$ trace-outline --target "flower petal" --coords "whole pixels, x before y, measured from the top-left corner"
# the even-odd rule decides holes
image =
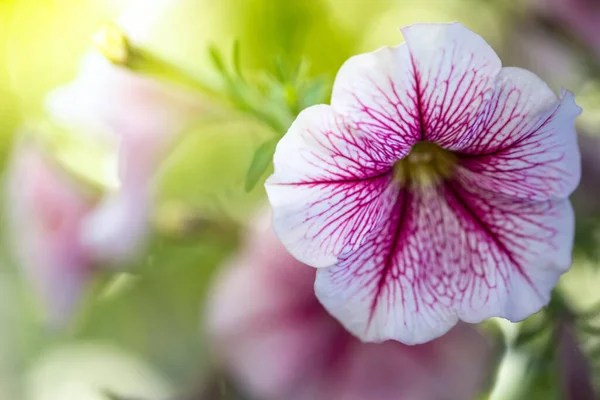
[[[556,96],[547,85],[531,72],[517,68],[504,68],[497,78],[497,89],[475,129],[482,133],[471,136],[471,142],[465,146],[459,168],[457,172],[464,185],[477,185],[484,189],[514,197],[535,200],[545,200],[551,198],[564,198],[570,195],[579,183],[581,171],[581,165],[574,120],[582,110],[575,104],[573,95],[569,92],[563,92],[559,102]]]
[[[17,144],[8,177],[8,213],[12,230],[13,247],[17,261],[25,271],[43,302],[49,323],[55,326],[61,326],[67,324],[77,308],[94,271],[91,259],[79,241],[80,223],[92,206],[92,200],[88,194],[45,156],[37,145],[27,142]]]
[[[467,249],[469,257],[464,259],[470,263],[459,261],[455,265],[468,266],[466,270],[461,270],[455,283],[457,291],[464,294],[456,299],[459,317],[466,322],[478,322],[494,316],[504,317],[512,321],[519,321],[540,310],[549,301],[551,292],[559,277],[571,267],[574,229],[574,214],[569,200],[550,200],[541,202],[519,201],[484,191],[463,187],[453,182],[445,187],[448,204],[463,223],[464,236],[462,241],[469,244]]]
[[[121,189],[104,196],[102,200],[84,221],[82,228],[82,240],[87,249],[96,259],[116,265],[130,261],[139,255],[151,230],[149,216],[153,208],[154,196],[155,175],[164,153],[168,147],[168,143],[156,137],[148,137],[142,132],[125,136],[121,140],[119,151],[119,173],[121,180]]]
[[[194,123],[201,114],[208,111],[207,103],[186,91],[134,74],[127,70],[115,66],[98,54],[90,53],[84,59],[80,73],[73,82],[52,92],[47,99],[47,109],[57,122],[74,131],[104,137],[117,138],[119,142],[119,190],[107,195],[85,221],[81,238],[88,251],[98,260],[119,264],[125,263],[138,255],[148,236],[153,199],[155,178],[161,165],[181,133]]]
[[[327,309],[350,331],[366,342],[393,339],[409,344],[423,343],[442,335],[456,323],[459,318],[467,322],[478,322],[493,316],[505,317],[513,321],[520,320],[537,311],[549,300],[549,294],[558,277],[570,267],[573,229],[573,213],[568,201],[519,202],[484,191],[478,192],[462,188],[455,181],[438,186],[423,186],[402,190],[382,230],[371,234],[359,250],[341,256],[336,266],[318,271],[315,286],[317,296]]]
[[[145,134],[149,140],[161,140],[167,142],[191,124],[208,108],[203,99],[194,96],[188,92],[145,77],[115,66],[102,56],[95,53],[89,53],[83,59],[79,73],[73,81],[52,91],[46,99],[46,109],[54,120],[64,126],[78,132],[92,133],[100,137],[113,134],[120,136]]]
[[[389,160],[378,152],[377,143],[348,126],[344,117],[328,106],[316,106],[303,111],[278,145],[274,158],[275,172],[265,185],[274,214],[274,228],[288,251],[302,262],[317,267],[331,266],[336,262],[338,254],[356,249],[389,211],[396,196],[396,185],[392,184],[393,177],[391,168],[395,160]]]
[[[331,268],[318,270],[315,285],[316,295],[327,310],[351,332],[364,341],[377,342],[393,339],[406,344],[423,343],[445,334],[458,320],[449,300],[443,301],[436,291],[429,293],[429,287],[440,285],[439,278],[444,275],[444,266],[441,262],[446,233],[443,229],[444,214],[438,204],[444,201],[433,189],[419,194],[404,188],[399,194],[397,200],[385,219],[385,223],[378,232],[373,232],[357,251],[340,256],[338,264]]]
[[[449,24],[415,24],[401,29],[410,53],[410,59],[413,69],[415,95],[412,96],[417,103],[420,117],[421,139],[433,142],[452,150],[460,143],[477,117],[479,109],[492,97],[495,77],[501,71],[501,61],[485,40],[459,23]]]
[[[331,104],[336,110],[345,115],[353,122],[353,128],[386,144],[381,151],[386,152],[397,147],[401,149],[399,153],[403,157],[404,149],[411,146],[421,138],[419,100],[410,55],[405,43],[395,47],[385,47],[373,52],[355,56],[346,61],[337,74],[332,93]]]
[[[336,78],[331,103],[334,108],[349,117],[354,123],[355,129],[386,143],[388,148],[411,146],[419,140],[433,141],[452,150],[464,140],[484,104],[493,96],[494,79],[501,69],[501,62],[491,47],[479,36],[458,23],[447,24],[416,24],[401,29],[407,42],[397,47],[386,47],[374,52],[351,57],[342,67]]]
[[[436,340],[417,346],[407,346],[391,341],[379,344],[373,343],[357,343],[349,350],[350,356],[346,360],[345,368],[349,371],[343,382],[342,391],[333,392],[327,399],[338,398],[358,400],[363,399],[417,399],[422,400],[439,399],[452,400],[476,398],[476,394],[480,393],[485,379],[488,375],[492,365],[492,350],[489,344],[474,327],[460,323],[445,335]]]
[[[139,255],[150,232],[150,222],[148,214],[152,204],[152,197],[150,191],[134,190],[128,189],[105,196],[95,209],[90,212],[82,222],[81,241],[86,250],[97,260],[114,265],[120,265],[135,258]]]

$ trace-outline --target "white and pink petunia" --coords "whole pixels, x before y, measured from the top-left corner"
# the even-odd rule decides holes
[[[406,43],[353,57],[343,65],[336,78],[330,105],[319,105],[303,110],[279,144],[274,157],[275,171],[266,184],[277,234],[293,257],[318,269],[315,286],[318,299],[349,331],[365,341],[397,340],[409,344],[423,343],[442,335],[460,320],[475,323],[494,316],[519,321],[544,307],[560,275],[570,268],[574,225],[573,212],[568,198],[580,180],[580,159],[573,121],[581,111],[570,92],[564,90],[559,97],[533,73],[519,68],[502,67],[500,59],[482,38],[458,23],[446,24],[416,24],[402,29]]]
[[[393,341],[382,343],[363,343],[351,334],[323,308],[315,296],[313,288],[315,270],[295,260],[279,242],[270,225],[265,223],[254,226],[241,251],[221,273],[211,293],[207,316],[212,349],[223,368],[245,394],[260,400],[382,400],[397,399],[426,400],[435,399],[462,400],[475,398],[486,383],[493,356],[492,346],[486,338],[467,324],[459,324],[446,335],[429,343],[416,346],[409,346]]]
[[[148,233],[153,200],[155,177],[161,163],[166,157],[181,132],[201,116],[206,106],[202,100],[185,92],[113,65],[99,54],[90,53],[83,60],[80,73],[71,83],[52,92],[47,99],[48,110],[53,119],[62,125],[86,135],[98,135],[117,139],[119,143],[119,189],[106,195],[97,208],[86,220],[82,232],[85,243],[98,259],[119,263],[136,255],[143,246]]]

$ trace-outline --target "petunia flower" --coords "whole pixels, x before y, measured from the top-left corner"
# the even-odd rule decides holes
[[[18,144],[15,149],[7,176],[7,214],[11,231],[11,238],[16,259],[32,283],[44,305],[48,322],[56,326],[62,325],[70,318],[84,293],[87,284],[94,270],[92,258],[81,243],[80,232],[82,221],[93,206],[93,198],[84,188],[80,186],[46,156],[41,149],[32,143],[24,142]]]
[[[544,307],[560,275],[570,267],[575,218],[568,197],[580,181],[580,161],[573,121],[581,111],[570,92],[564,90],[559,98],[535,74],[519,68],[503,67],[497,55],[482,38],[459,24],[415,24],[402,29],[406,43],[353,57],[344,64],[336,77],[330,105],[319,105],[303,110],[278,145],[274,158],[275,171],[265,185],[273,211],[274,228],[287,250],[301,262],[318,268],[315,284],[317,298],[346,328],[364,341],[396,340],[409,344],[424,343],[445,333],[460,320],[473,324],[494,316],[519,321]]]
[[[85,57],[79,74],[73,82],[52,92],[47,99],[48,109],[54,120],[69,128],[86,134],[112,137],[119,142],[119,187],[116,191],[108,193],[98,207],[87,219],[82,233],[85,243],[98,258],[117,263],[128,259],[137,253],[144,244],[148,231],[153,199],[155,176],[159,168],[179,134],[202,114],[205,106],[200,99],[185,92],[113,65],[99,54],[92,53]]]
[[[409,346],[393,341],[382,343],[363,343],[352,335],[324,309],[315,296],[313,288],[315,270],[295,260],[279,242],[270,225],[264,223],[254,227],[240,252],[221,273],[211,293],[208,310],[208,324],[210,339],[218,361],[244,393],[259,400],[359,400],[363,399],[382,400],[395,399],[428,400],[433,399],[462,400],[475,398],[486,380],[492,356],[491,346],[483,336],[467,324],[460,324],[443,337],[423,345]]]

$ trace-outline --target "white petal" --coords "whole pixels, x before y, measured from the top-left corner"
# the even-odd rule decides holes
[[[394,160],[382,160],[372,139],[361,135],[346,124],[345,118],[326,106],[314,106],[302,112],[277,147],[274,159],[275,171],[265,185],[273,211],[275,230],[287,249],[299,260],[314,267],[326,267],[334,264],[340,253],[358,248],[367,234],[379,224],[391,205],[397,189],[392,183],[393,178],[391,168]]]
[[[173,137],[198,117],[205,107],[201,99],[184,92],[115,66],[98,54],[90,53],[83,59],[79,74],[71,83],[50,93],[46,101],[46,107],[51,116],[58,122],[67,127],[87,134],[91,131],[97,134],[114,134],[120,136],[145,134],[148,140],[163,140]]]
[[[81,239],[87,250],[94,255],[95,259],[115,264],[124,263],[131,260],[140,253],[150,232],[150,215],[154,201],[154,175],[159,163],[164,148],[159,141],[147,141],[144,136],[129,135],[121,141],[119,156],[121,183],[121,188],[115,192],[106,194],[102,200],[83,222]]]
[[[479,110],[492,96],[494,85],[494,79],[501,69],[501,61],[485,40],[458,23],[449,24],[415,24],[402,29],[410,54],[414,74],[416,97],[421,123],[421,139],[432,141],[452,150],[461,141],[476,118]]]
[[[476,185],[487,190],[520,198],[541,200],[568,197],[580,182],[581,165],[574,120],[581,112],[570,92],[563,92],[560,102],[547,85],[531,72],[517,68],[504,68],[498,77],[496,90],[494,97],[486,107],[475,129],[477,133],[471,136],[469,143],[465,143],[458,173],[465,184]]]
[[[568,201],[550,202],[516,202],[508,198],[462,188],[454,181],[438,187],[418,187],[401,193],[382,230],[371,234],[358,250],[342,256],[336,266],[318,271],[315,285],[317,296],[328,310],[349,330],[366,342],[393,339],[409,344],[423,343],[443,334],[460,319],[469,322],[479,322],[490,317],[497,316],[520,320],[538,311],[549,299],[550,293],[560,275],[570,267],[573,231],[573,214]]]
[[[386,47],[374,52],[353,57],[342,66],[336,78],[331,103],[333,107],[349,117],[354,123],[354,127],[365,134],[378,138],[388,144],[381,150],[386,151],[397,146],[410,146],[419,140],[433,141],[449,149],[460,148],[460,143],[468,137],[469,129],[478,117],[479,112],[493,94],[494,80],[501,69],[501,62],[491,47],[479,36],[458,23],[446,24],[415,24],[402,29],[407,44],[391,48]]]
[[[80,239],[83,245],[97,260],[113,264],[119,264],[129,261],[139,254],[142,249],[149,232],[148,212],[151,207],[146,203],[148,195],[139,195],[127,192],[120,192],[115,194],[106,196],[98,206],[83,221]]]
[[[129,349],[121,348],[102,340],[94,341],[89,339],[85,340],[74,338],[70,340],[48,345],[30,361],[27,372],[23,377],[24,389],[23,398],[30,400],[97,400],[109,397],[103,393],[109,393],[131,399],[142,398],[170,398],[176,391],[171,383],[163,375],[135,353],[128,353]]]
[[[446,333],[458,320],[450,299],[441,297],[447,295],[446,291],[432,293],[431,289],[441,285],[445,267],[441,258],[445,241],[443,225],[444,217],[439,203],[444,200],[432,189],[417,194],[405,189],[401,191],[380,230],[372,233],[361,247],[352,253],[343,255],[336,266],[318,271],[315,286],[316,295],[327,310],[351,332],[362,340],[369,342],[382,342],[390,338],[406,344],[417,344],[429,341]]]
[[[419,100],[411,58],[406,45],[402,44],[396,47],[385,47],[373,52],[355,56],[346,61],[337,74],[332,95],[331,104],[336,110],[345,115],[353,122],[353,127],[364,134],[375,138],[386,145],[380,149],[384,153],[394,152],[396,147],[403,148],[409,147],[421,138]],[[402,150],[396,156],[403,157]]]
[[[458,292],[465,292],[456,306],[461,319],[468,322],[478,322],[494,316],[504,317],[512,321],[520,321],[537,312],[549,302],[551,292],[558,280],[571,266],[574,231],[574,212],[568,199],[537,202],[533,201],[519,201],[487,192],[455,186],[452,190],[454,198],[447,201],[456,210],[462,208],[471,216],[469,225],[465,225],[465,230],[471,226],[479,229],[478,240],[471,240],[471,267],[461,271],[462,276],[456,281]],[[463,218],[469,220],[466,214]]]

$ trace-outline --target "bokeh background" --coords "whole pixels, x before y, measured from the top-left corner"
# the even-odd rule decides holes
[[[574,267],[560,282],[561,295],[573,310],[591,310],[600,298],[600,199],[600,3],[592,0],[173,0],[156,12],[152,0],[133,6],[125,0],[1,0],[0,5],[0,162],[5,182],[16,145],[28,131],[41,129],[54,136],[52,116],[47,112],[48,93],[72,80],[82,68],[81,60],[93,47],[92,36],[105,21],[117,21],[125,11],[129,22],[141,28],[145,48],[209,87],[203,104],[218,111],[215,118],[190,125],[162,159],[156,173],[148,237],[142,249],[123,266],[102,274],[90,284],[73,317],[59,328],[48,323],[44,305],[22,270],[10,218],[15,208],[10,196],[3,196],[2,250],[0,254],[0,400],[91,400],[116,398],[150,400],[235,398],[227,378],[213,369],[203,321],[204,302],[214,274],[237,249],[245,226],[266,203],[262,183],[268,172],[257,175],[258,184],[249,192],[245,190],[247,174],[258,147],[274,137],[273,127],[235,102],[220,101],[230,94],[210,48],[218,49],[228,57],[233,42],[237,40],[241,70],[260,83],[265,76],[284,75],[304,62],[306,80],[329,86],[342,62],[352,55],[402,41],[398,27],[418,21],[459,21],[483,36],[496,50],[505,64],[529,68],[558,92],[563,86],[574,92],[584,111],[577,121],[584,167],[581,186],[573,197],[578,219]],[[560,358],[535,341],[519,335],[516,325],[499,323],[511,350],[499,354],[499,374],[482,398],[505,399],[582,398],[566,396],[557,374],[565,374]],[[600,322],[592,313],[589,324],[577,325],[574,351],[584,355],[572,368],[582,368],[576,378],[600,385]],[[92,150],[84,146],[64,150],[59,142],[48,154],[62,161],[69,173],[85,181],[94,179],[100,172],[94,169]],[[526,345],[514,345],[512,339],[520,337]]]

